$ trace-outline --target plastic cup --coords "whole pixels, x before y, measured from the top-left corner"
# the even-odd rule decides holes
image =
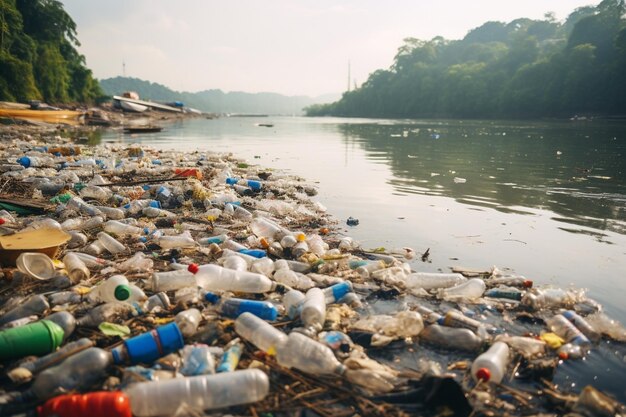
[[[16,265],[20,272],[28,275],[40,280],[48,280],[55,276],[55,270],[53,262],[47,254],[32,252],[26,252],[19,255],[16,261]]]

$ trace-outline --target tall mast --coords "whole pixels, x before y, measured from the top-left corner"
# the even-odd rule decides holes
[[[348,64],[348,76],[347,91],[350,92],[351,84],[351,64],[349,59]]]

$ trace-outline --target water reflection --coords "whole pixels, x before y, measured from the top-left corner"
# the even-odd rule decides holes
[[[387,124],[340,124],[338,128],[346,143],[356,143],[365,149],[368,159],[387,163],[395,177],[388,182],[397,193],[406,194],[440,195],[450,197],[463,204],[498,210],[502,212],[533,215],[527,208],[547,210],[557,213],[559,221],[626,234],[626,185],[623,180],[626,167],[626,144],[623,125],[599,122],[584,124],[564,123],[511,123],[450,121],[452,122],[410,122]],[[579,234],[581,229],[562,228]]]

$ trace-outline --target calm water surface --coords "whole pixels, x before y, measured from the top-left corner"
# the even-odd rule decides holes
[[[487,269],[494,265],[512,270],[542,283],[586,288],[588,296],[600,302],[608,315],[626,322],[626,124],[594,121],[586,122],[398,121],[358,119],[264,117],[189,120],[168,125],[158,134],[132,136],[110,131],[103,135],[103,142],[139,143],[165,149],[229,152],[265,167],[283,169],[317,183],[319,193],[317,197],[342,224],[347,234],[359,240],[364,247],[393,247],[410,246],[420,254],[430,247],[430,262],[413,261],[413,269],[420,271],[448,271],[452,265]],[[589,384],[611,392],[624,402],[626,398],[626,351],[623,347],[604,343],[585,360],[561,366],[555,381],[577,389]],[[350,216],[360,219],[359,227],[347,227],[344,220]],[[406,364],[414,358],[405,357],[402,362]],[[274,127],[261,127],[260,122]]]

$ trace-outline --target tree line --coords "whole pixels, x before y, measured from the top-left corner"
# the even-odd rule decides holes
[[[398,51],[390,68],[373,72],[364,84],[355,90],[344,93],[339,101],[329,104],[309,106],[306,110],[308,116],[318,116],[412,118],[423,117],[495,118],[570,117],[577,115],[626,115],[626,11],[624,0],[604,0],[596,6],[577,7],[563,22],[556,21],[552,13],[546,14],[542,20],[522,18],[506,23],[492,21],[472,30],[461,40],[447,40],[439,36],[427,41],[413,38],[406,39]]]
[[[76,36],[76,24],[64,9],[60,1],[56,0],[0,0],[0,100],[24,102],[37,99],[53,103],[62,103],[73,102],[88,103],[93,101],[102,94],[99,84],[93,77],[92,72],[86,67],[84,56],[78,53],[76,49],[80,44]]]

